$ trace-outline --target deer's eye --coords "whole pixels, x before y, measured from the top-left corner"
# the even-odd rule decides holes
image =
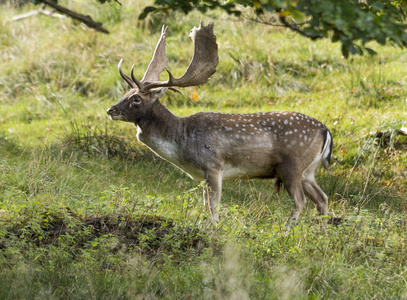
[[[141,101],[141,98],[137,95],[131,98],[132,102],[132,103],[137,104],[141,103],[142,99]]]

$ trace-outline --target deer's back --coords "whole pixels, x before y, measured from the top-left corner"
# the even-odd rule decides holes
[[[184,118],[184,131],[182,135],[183,156],[194,165],[203,168],[211,167],[223,170],[224,179],[247,178],[268,178],[275,177],[275,165],[292,162],[305,168],[315,159],[315,154],[321,152],[324,144],[324,136],[323,132],[327,130],[325,125],[311,117],[295,112],[264,112],[266,113],[240,114],[200,113]]]

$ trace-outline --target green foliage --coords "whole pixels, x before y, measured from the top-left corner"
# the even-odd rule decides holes
[[[44,3],[40,0],[29,0],[30,2],[34,4],[35,5],[42,4]],[[58,0],[50,0],[54,3],[58,3]]]
[[[196,9],[202,13],[206,13],[211,10],[220,9],[231,15],[241,17],[245,14],[239,8],[244,7],[250,8],[257,17],[256,21],[270,25],[277,25],[277,23],[271,23],[263,18],[267,14],[273,13],[277,14],[281,24],[300,34],[313,40],[321,38],[330,38],[332,42],[340,42],[343,56],[347,57],[351,54],[361,54],[365,51],[370,54],[377,54],[374,50],[366,46],[367,42],[375,41],[383,45],[389,42],[402,48],[407,47],[407,35],[405,31],[405,16],[404,12],[405,6],[401,1],[370,0],[366,1],[306,0],[297,1],[287,0],[283,1],[277,0],[232,0],[224,2],[216,0],[207,1],[193,0],[154,0],[156,7],[146,6],[138,18],[143,19],[149,14],[156,11],[165,11],[169,9],[182,12],[186,14]],[[287,17],[291,18],[289,22]]]

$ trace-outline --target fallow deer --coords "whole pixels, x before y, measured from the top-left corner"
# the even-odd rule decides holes
[[[312,200],[321,215],[328,215],[327,204],[328,198],[315,181],[314,174],[320,162],[328,170],[333,143],[331,134],[325,125],[311,117],[295,112],[264,112],[249,114],[228,114],[209,112],[203,112],[184,117],[178,117],[171,113],[159,100],[168,89],[179,92],[175,87],[197,86],[208,81],[209,77],[216,72],[218,61],[218,46],[213,31],[214,23],[210,22],[206,27],[201,20],[199,28],[193,27],[189,36],[195,45],[193,57],[184,75],[177,79],[167,70],[169,77],[168,81],[160,81],[159,75],[167,68],[166,48],[165,50],[167,26],[163,28],[152,59],[141,81],[137,80],[133,73],[134,64],[131,70],[131,77],[124,74],[121,69],[122,59],[118,65],[119,73],[131,88],[118,103],[107,110],[107,114],[113,119],[134,123],[137,129],[137,138],[154,152],[183,170],[195,180],[205,181],[204,196],[204,206],[209,208],[214,224],[218,222],[219,216],[216,210],[221,198],[222,181],[234,179],[277,178],[275,185],[277,190],[283,185],[294,202],[294,209],[291,214],[287,227],[297,220],[306,202],[305,196]]]

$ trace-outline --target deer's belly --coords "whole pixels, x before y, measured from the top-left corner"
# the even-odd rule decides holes
[[[147,145],[154,153],[166,160],[170,162],[189,175],[193,179],[199,181],[205,180],[202,171],[193,164],[184,161],[181,157],[179,147],[178,147],[172,143],[162,142],[154,147],[154,148]]]
[[[229,164],[225,164],[223,171],[223,177],[222,175],[223,180],[244,179],[267,178],[275,178],[275,173],[274,169],[270,168],[262,168],[255,164],[245,163],[247,164],[235,165]]]

